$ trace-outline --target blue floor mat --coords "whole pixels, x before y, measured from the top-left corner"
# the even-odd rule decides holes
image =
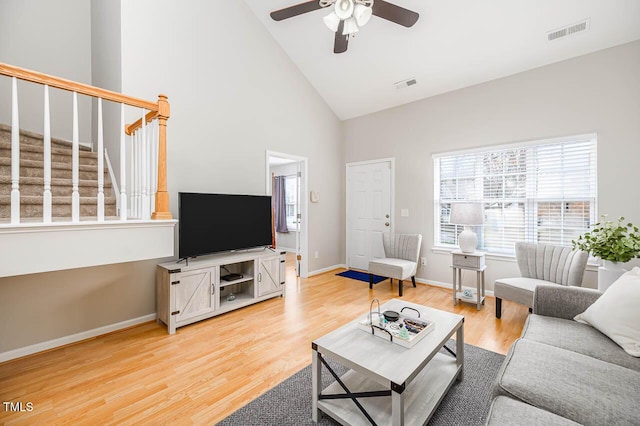
[[[337,274],[336,275],[345,277],[362,281],[369,283],[369,273],[352,270],[348,270]],[[387,277],[377,276],[379,275],[373,275],[373,283],[376,284],[383,281],[387,279]]]

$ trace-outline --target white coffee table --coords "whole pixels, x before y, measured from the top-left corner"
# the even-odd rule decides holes
[[[344,425],[420,425],[427,422],[454,381],[463,379],[464,340],[463,331],[464,316],[450,313],[397,299],[393,300],[381,306],[381,311],[390,310],[399,312],[405,306],[420,311],[420,318],[435,322],[435,328],[411,348],[406,348],[366,332],[357,327],[358,319],[312,342],[312,415],[314,422],[318,421],[320,410]],[[321,389],[321,377],[323,364],[333,374],[324,357],[333,359],[348,367],[349,371],[325,389]],[[438,352],[455,333],[456,345],[455,358]]]

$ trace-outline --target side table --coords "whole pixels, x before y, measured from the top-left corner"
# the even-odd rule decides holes
[[[477,310],[481,310],[482,305],[484,305],[485,295],[485,272],[486,268],[485,261],[485,254],[482,252],[464,253],[460,251],[452,251],[452,263],[451,267],[453,271],[453,297],[454,305],[457,305],[458,300],[472,303],[476,302]],[[476,271],[476,297],[465,297],[462,287],[462,269]]]

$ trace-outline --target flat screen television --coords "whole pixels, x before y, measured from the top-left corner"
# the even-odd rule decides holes
[[[272,244],[272,217],[271,196],[199,193],[179,192],[179,255],[180,259],[218,252],[269,246]]]

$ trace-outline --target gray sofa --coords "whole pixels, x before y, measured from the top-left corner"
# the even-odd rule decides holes
[[[487,422],[488,425],[640,425],[640,359],[628,354],[614,342],[591,326],[577,322],[572,319],[597,300],[601,293],[590,289],[552,285],[543,285],[536,288],[534,296],[534,313],[528,317],[521,336],[510,349],[494,383],[494,397]]]

